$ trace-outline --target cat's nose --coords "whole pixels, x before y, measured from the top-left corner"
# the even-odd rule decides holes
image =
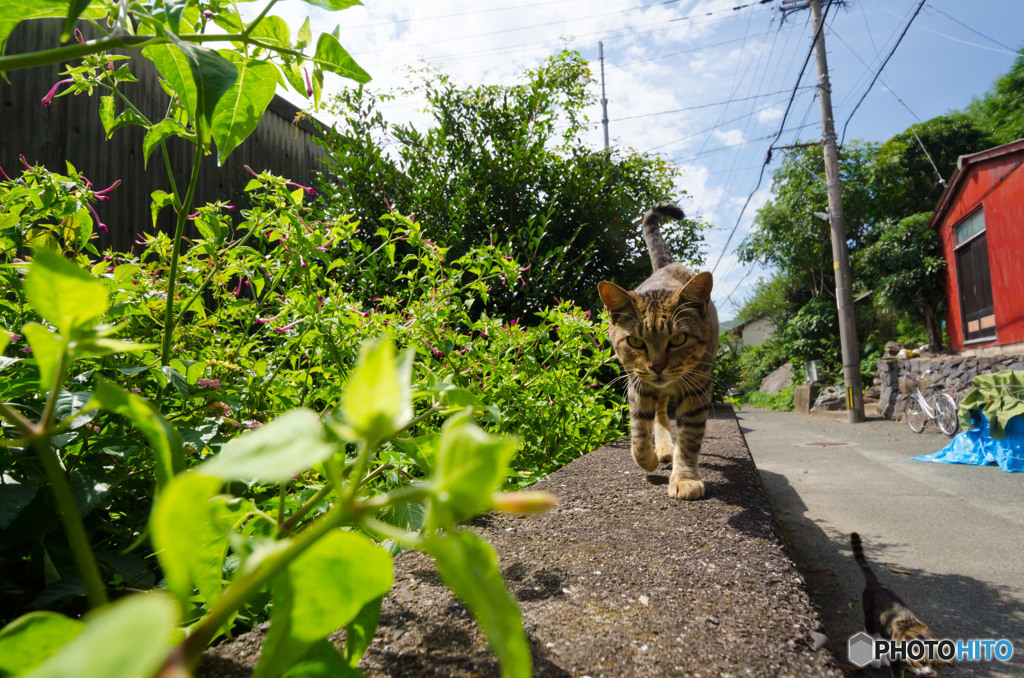
[[[650,367],[656,374],[660,375],[665,368],[667,363],[662,363],[656,364],[652,363]]]

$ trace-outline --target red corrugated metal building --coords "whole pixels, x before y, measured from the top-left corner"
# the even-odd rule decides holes
[[[959,158],[956,169],[937,205],[931,223],[940,236],[947,263],[946,285],[948,298],[947,333],[953,348],[959,351],[1007,346],[1024,342],[1024,167],[1024,138],[1015,142]]]

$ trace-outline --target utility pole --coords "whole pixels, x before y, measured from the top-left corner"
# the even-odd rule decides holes
[[[842,198],[842,185],[839,170],[829,77],[822,21],[821,0],[808,0],[815,34],[815,51],[818,80],[818,93],[822,120],[824,157],[831,237],[836,283],[836,295],[839,318],[841,349],[849,419],[850,424],[865,421],[851,281]]]
[[[607,111],[607,101],[605,93],[605,79],[603,49],[603,41],[598,41],[598,55],[600,64],[601,82],[601,94],[602,116],[602,121],[604,136],[604,147],[607,151],[609,147],[609,130],[608,125],[609,121]]]

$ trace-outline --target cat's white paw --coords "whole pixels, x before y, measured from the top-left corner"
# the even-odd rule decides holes
[[[681,478],[677,479],[670,479],[668,490],[669,497],[687,500],[694,500],[703,497],[705,493],[704,483],[699,480]]]

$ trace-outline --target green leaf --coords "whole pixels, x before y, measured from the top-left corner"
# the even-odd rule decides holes
[[[0,675],[21,675],[33,669],[78,635],[86,627],[83,623],[53,612],[31,612],[13,621],[0,631]]]
[[[324,69],[362,84],[367,82],[371,79],[369,74],[356,63],[333,35],[322,32],[318,39],[314,58]]]
[[[413,415],[410,384],[412,363],[412,353],[407,351],[400,361],[396,359],[394,345],[389,341],[373,342],[367,341],[362,345],[358,361],[346,387],[343,399],[342,410],[347,424],[352,427],[357,435],[371,445],[376,445],[406,425]]]
[[[268,15],[263,18],[250,34],[251,37],[272,45],[283,48],[291,48],[290,35],[290,30],[288,24],[285,20],[278,16]]]
[[[38,323],[28,323],[23,325],[21,330],[32,349],[32,356],[36,363],[39,374],[40,393],[47,393],[53,388],[56,371],[67,345],[61,337],[46,327]]]
[[[101,377],[96,377],[93,398],[99,407],[117,414],[127,417],[148,441],[153,451],[156,463],[156,480],[158,489],[164,489],[174,476],[184,470],[185,462],[180,437],[176,430],[149,401],[137,395],[123,390],[115,384]]]
[[[244,56],[224,49],[221,54],[233,61],[238,71],[237,80],[218,102],[212,116],[212,134],[217,147],[217,164],[222,165],[231,152],[249,136],[255,129],[275,93],[277,82],[277,69],[267,61],[246,60]],[[287,24],[283,29],[287,32]]]
[[[188,3],[188,0],[165,0],[165,8],[168,25],[174,34],[180,33],[180,23],[182,14]]]
[[[491,546],[469,531],[457,530],[444,535],[434,535],[424,541],[422,548],[435,559],[441,577],[446,584],[470,609],[488,638],[491,647],[501,662],[503,676],[518,678],[529,678],[531,674],[531,656],[522,626],[521,615],[517,605],[505,587],[494,550]]]
[[[38,486],[28,483],[20,483],[10,477],[4,476],[3,481],[0,485],[0,530],[6,529],[18,516],[23,509],[32,501],[38,490]],[[0,650],[0,657],[4,656]],[[0,669],[4,668],[0,662]]]
[[[306,2],[314,6],[333,11],[345,9],[352,6],[361,5],[363,4],[360,0],[303,0]]]
[[[234,63],[212,49],[184,42],[177,42],[177,47],[185,57],[191,72],[197,96],[195,114],[197,119],[202,119],[204,129],[202,142],[205,144],[209,134],[213,116],[219,101],[237,81],[238,72]]]
[[[346,625],[346,629],[343,655],[350,667],[355,668],[372,641],[378,624],[383,598],[381,597],[369,602],[364,606],[353,620]]]
[[[282,678],[364,678],[362,673],[349,666],[330,639],[324,638],[317,642],[312,648],[299,662],[287,670]]]
[[[33,678],[65,678],[69,676],[146,676],[155,674],[169,654],[176,636],[177,609],[171,597],[158,593],[147,593],[129,596],[98,610],[86,618],[85,628],[59,650],[26,676]]]
[[[100,102],[99,115],[108,139],[111,137],[116,118],[115,104],[113,94],[101,97]]]
[[[186,472],[176,477],[163,491],[154,506],[149,523],[154,546],[166,579],[168,588],[184,606],[192,595],[194,585],[208,606],[221,597],[223,564],[228,546],[228,531],[216,521],[212,499],[222,486],[221,479]]]
[[[65,17],[67,5],[66,1],[60,0],[6,0],[0,4],[0,53],[4,53],[3,47],[6,40],[16,25],[24,20],[46,17]]]
[[[143,55],[153,61],[160,74],[165,80],[185,109],[194,118],[198,100],[198,95],[189,60],[182,51],[175,45],[165,44],[143,48]]]
[[[90,4],[91,0],[69,0],[68,5],[68,11],[62,31],[61,42],[67,41],[71,38],[75,24],[82,13]]]
[[[270,629],[254,674],[255,678],[280,675],[325,636],[352,621],[367,604],[387,593],[393,583],[393,564],[390,556],[367,537],[353,532],[334,531],[327,534],[289,564],[286,571],[275,579],[272,585],[274,600]]]
[[[55,326],[63,336],[70,336],[71,330],[101,317],[110,306],[106,288],[87,272],[49,249],[38,249],[35,253],[32,265],[24,280],[24,289],[31,305],[43,318]]]
[[[300,28],[297,34],[297,38],[294,49],[301,50],[311,44],[312,40],[312,35],[310,27],[310,18],[307,16],[303,24]]]
[[[436,462],[436,470],[433,478],[437,489],[432,499],[432,519],[435,525],[466,519],[490,509],[493,493],[499,489],[506,477],[509,463],[516,449],[516,443],[512,439],[493,436],[475,425],[468,411],[448,420],[443,427]]]
[[[293,476],[329,458],[334,451],[334,446],[324,441],[322,424],[316,413],[307,409],[296,409],[287,412],[264,426],[233,439],[223,446],[220,453],[199,466],[201,473],[227,480],[246,480],[257,479],[267,482],[285,482],[291,480]]]
[[[180,136],[186,138],[191,136],[186,129],[173,119],[167,118],[149,128],[143,141],[143,149],[144,169],[148,164],[148,160],[154,150],[169,137],[174,136]]]

